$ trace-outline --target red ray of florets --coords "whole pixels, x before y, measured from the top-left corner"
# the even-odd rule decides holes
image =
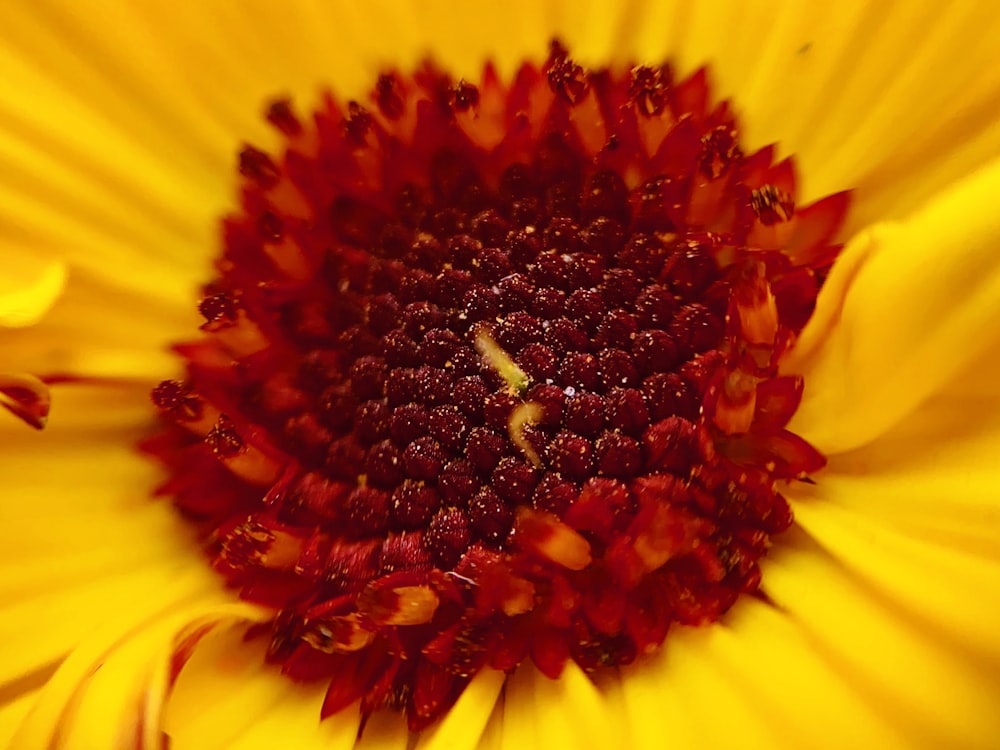
[[[324,716],[360,700],[365,712],[396,705],[417,730],[442,715],[480,668],[512,669],[527,658],[552,677],[572,658],[586,671],[627,662],[660,646],[671,624],[712,622],[761,581],[757,562],[792,516],[775,483],[821,469],[824,458],[785,427],[801,399],[802,380],[778,375],[778,363],[811,313],[819,282],[838,248],[830,244],[848,206],[845,193],[799,208],[792,161],[773,164],[771,147],[746,155],[729,104],[711,105],[704,70],[676,83],[670,66],[591,70],[578,64],[556,43],[545,66],[525,65],[506,83],[488,65],[479,84],[457,81],[429,64],[410,77],[393,71],[379,76],[368,102],[327,100],[308,122],[284,99],[270,104],[265,116],[288,141],[280,158],[247,145],[239,152],[243,209],[224,223],[224,250],[201,304],[205,338],[176,348],[188,363],[186,381],[165,381],[152,393],[168,427],[147,446],[172,472],[164,490],[202,527],[215,566],[246,597],[276,608],[269,653],[292,678],[329,680]]]

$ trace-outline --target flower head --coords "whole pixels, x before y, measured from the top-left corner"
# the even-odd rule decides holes
[[[762,598],[743,597],[716,626],[674,631],[659,655],[588,678],[571,660],[554,681],[523,665],[510,677],[484,669],[419,743],[518,742],[519,732],[549,744],[614,745],[624,735],[636,746],[841,743],[986,745],[995,734],[995,506],[990,446],[998,411],[991,388],[997,227],[988,203],[997,179],[994,96],[1000,79],[991,54],[995,20],[971,8],[941,9],[922,53],[900,66],[914,29],[928,30],[924,10],[845,8],[822,20],[789,7],[745,8],[739,36],[722,33],[716,9],[653,8],[639,23],[636,9],[555,10],[552,25],[532,24],[536,6],[467,18],[450,4],[409,19],[394,7],[371,33],[358,33],[365,19],[337,10],[337,25],[319,23],[305,4],[279,11],[251,4],[243,14],[163,16],[158,8],[109,10],[99,25],[65,9],[5,9],[4,73],[16,95],[0,97],[12,177],[2,183],[5,236],[24,279],[53,293],[9,298],[37,326],[9,332],[6,369],[40,373],[56,392],[52,420],[40,436],[16,432],[5,447],[4,577],[11,601],[0,620],[6,628],[4,728],[17,746],[158,744],[164,731],[176,746],[219,747],[234,742],[354,743],[361,718],[350,706],[315,729],[327,687],[295,686],[261,666],[261,647],[244,626],[270,620],[271,610],[241,603],[220,588],[172,510],[148,499],[157,472],[129,449],[149,427],[148,391],[176,362],[163,348],[200,325],[245,357],[268,331],[263,319],[241,317],[243,301],[224,288],[208,289],[197,321],[194,290],[211,255],[211,223],[227,202],[225,158],[238,138],[266,144],[269,137],[232,113],[251,115],[278,90],[304,103],[317,77],[358,98],[372,70],[411,67],[428,51],[459,80],[475,81],[480,61],[492,51],[503,80],[558,32],[580,56],[550,67],[548,83],[573,106],[587,106],[581,72],[628,59],[673,61],[681,81],[707,61],[722,96],[735,96],[748,154],[774,139],[798,158],[803,182],[794,206],[770,179],[746,203],[762,227],[779,225],[824,194],[854,186],[856,201],[841,238],[857,234],[827,278],[814,315],[786,325],[799,336],[771,379],[805,378],[804,400],[789,426],[830,458],[813,485],[782,485],[798,521],[763,562]],[[242,484],[222,480],[210,493],[173,464],[171,494],[200,501],[203,514],[239,505],[241,487],[280,482],[283,464],[240,422],[242,411],[219,409],[226,380],[180,378],[156,390],[159,405],[194,432]],[[234,573],[299,563],[303,550],[295,529],[246,517],[216,534],[220,563]],[[568,475],[581,454],[571,440],[532,441],[547,415],[542,389],[505,414],[509,454],[527,477],[539,462],[559,463]],[[438,615],[444,590],[410,580],[357,597],[357,611],[397,631]],[[774,342],[768,292],[781,299],[769,269],[751,265],[735,276],[729,319],[745,345]],[[521,356],[517,329],[495,326],[471,349],[513,394],[529,396],[547,360]],[[745,434],[750,379],[725,368],[706,417],[725,436]],[[346,612],[308,633],[307,644],[366,644],[374,631]],[[653,116],[662,105],[652,68],[634,77],[631,96],[639,116]],[[366,721],[360,742],[407,742],[392,713],[376,712]],[[460,115],[485,107],[484,88],[458,84],[448,100]],[[268,182],[276,175],[263,150],[247,149],[239,161],[251,180]],[[511,618],[532,599],[506,579],[498,608]],[[730,145],[710,138],[703,170],[724,171]],[[269,112],[282,137],[301,137],[290,112],[280,104]],[[583,546],[569,536],[553,548],[559,561],[585,560]],[[251,211],[270,248],[288,227]],[[601,481],[620,481],[629,448],[619,447]],[[428,477],[436,456],[427,440],[411,460]],[[368,136],[363,111],[348,112],[348,137]],[[441,540],[461,535],[462,518],[439,523]],[[64,295],[43,315],[62,287],[50,269],[70,269]],[[188,359],[211,370],[209,351],[187,348]],[[502,535],[484,526],[474,532],[485,549]],[[661,545],[639,543],[639,559],[656,559]],[[425,506],[416,492],[401,506],[419,516]],[[371,497],[350,505],[366,525]],[[393,113],[392,85],[375,88]],[[206,57],[181,57],[198,39]],[[206,381],[218,385],[219,396],[203,399]],[[582,538],[593,560],[595,528]],[[504,517],[503,501],[482,522]],[[668,528],[653,512],[647,528]],[[290,277],[303,269],[283,256]],[[925,687],[949,683],[947,697]],[[318,65],[335,48],[343,58]]]
[[[802,378],[777,375],[779,364],[812,311],[818,286],[840,248],[830,244],[848,206],[846,193],[796,208],[793,162],[772,163],[773,148],[744,155],[729,103],[711,104],[704,69],[676,83],[669,65],[589,70],[556,41],[544,66],[523,65],[507,83],[489,66],[476,86],[426,64],[412,76],[383,72],[365,103],[328,101],[305,125],[285,99],[270,104],[266,117],[290,140],[279,158],[247,145],[239,153],[243,212],[225,221],[225,248],[199,307],[206,339],[183,346],[188,379],[163,381],[151,394],[170,427],[147,446],[173,473],[165,491],[209,530],[206,545],[217,569],[248,598],[276,609],[268,653],[290,676],[330,679],[322,714],[334,714],[360,698],[365,715],[386,705],[404,710],[414,731],[441,717],[481,669],[512,670],[527,660],[555,679],[570,659],[587,672],[627,664],[658,649],[672,623],[705,624],[760,585],[759,559],[792,517],[775,481],[802,478],[823,466],[822,456],[785,427],[802,395]]]

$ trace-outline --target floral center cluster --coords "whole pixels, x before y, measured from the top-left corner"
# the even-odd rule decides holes
[[[309,124],[299,120],[286,100],[273,103],[266,114],[288,141],[280,159],[248,146],[239,154],[243,211],[224,222],[224,253],[200,303],[206,336],[177,348],[188,364],[185,381],[164,381],[152,393],[166,427],[145,445],[172,473],[163,490],[200,525],[215,566],[247,598],[274,607],[270,654],[293,678],[329,680],[325,716],[361,699],[363,712],[399,706],[418,729],[446,711],[479,669],[511,670],[528,659],[553,678],[570,658],[586,670],[627,663],[661,645],[672,623],[710,623],[760,583],[758,561],[792,517],[775,484],[821,468],[823,457],[785,428],[801,397],[802,381],[777,374],[780,360],[813,310],[818,283],[839,248],[830,244],[847,206],[844,193],[797,209],[792,162],[772,163],[772,148],[745,155],[729,105],[711,106],[704,71],[676,83],[668,66],[586,71],[555,44],[545,66],[524,65],[509,83],[488,66],[479,85],[454,80],[429,65],[410,77],[390,72],[379,77],[367,105],[328,98]]]

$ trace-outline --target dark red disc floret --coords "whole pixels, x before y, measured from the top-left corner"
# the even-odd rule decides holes
[[[704,70],[679,81],[669,66],[587,70],[556,43],[545,65],[526,64],[508,81],[487,65],[480,82],[456,81],[430,64],[410,75],[386,71],[364,103],[326,98],[311,118],[301,118],[286,99],[272,102],[265,115],[286,143],[280,156],[245,145],[236,164],[243,179],[240,210],[223,223],[224,250],[200,303],[203,338],[178,347],[188,366],[184,381],[165,381],[152,392],[165,428],[148,446],[171,472],[164,489],[201,528],[216,568],[247,598],[275,608],[269,653],[293,678],[329,681],[324,716],[360,700],[364,712],[394,705],[419,729],[445,712],[480,668],[512,669],[528,658],[552,677],[571,659],[587,670],[625,664],[659,647],[672,623],[709,623],[760,583],[759,559],[792,518],[778,485],[822,468],[824,458],[786,427],[802,396],[802,380],[778,374],[781,360],[812,312],[819,283],[839,248],[832,243],[848,205],[845,193],[799,208],[791,160],[773,164],[771,147],[748,153],[729,104],[711,105]]]

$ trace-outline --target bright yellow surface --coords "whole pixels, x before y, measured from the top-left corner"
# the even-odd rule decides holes
[[[855,238],[846,252],[851,255],[863,248],[866,258],[858,269],[850,268],[850,290],[839,300],[839,279],[832,279],[831,293],[822,295],[814,329],[807,328],[789,369],[809,374],[806,394],[790,428],[806,433],[821,451],[838,454],[863,445],[892,427],[1000,341],[1000,226],[995,209],[1000,183],[1000,162],[998,158],[940,194],[904,221],[874,225]],[[961,303],[956,303],[956,290],[961,290]],[[836,311],[835,317],[826,314],[826,307]],[[836,321],[832,330],[825,324]]]
[[[410,66],[429,53],[459,75],[474,78],[488,54],[508,74],[525,55],[538,60],[555,33],[586,63],[671,57],[683,75],[708,62],[717,93],[735,97],[751,148],[777,140],[781,153],[796,153],[805,200],[853,186],[855,202],[844,239],[857,235],[828,283],[818,312],[790,365],[807,375],[806,398],[795,425],[831,457],[815,488],[788,487],[800,522],[768,560],[764,587],[777,606],[743,601],[715,628],[673,633],[661,654],[594,683],[572,667],[555,683],[525,665],[502,685],[498,675],[481,675],[440,727],[418,739],[419,748],[702,747],[990,747],[1000,734],[1000,552],[998,461],[997,334],[1000,165],[1000,17],[990,3],[740,1],[487,3],[328,0],[88,3],[0,3],[0,335],[4,371],[67,372],[107,378],[105,386],[57,387],[50,425],[42,435],[0,422],[0,743],[14,737],[12,747],[110,747],[129,732],[139,711],[150,746],[163,728],[176,748],[353,747],[357,712],[317,725],[322,690],[295,688],[259,666],[260,648],[240,641],[241,624],[259,614],[232,607],[169,508],[148,500],[157,472],[130,450],[149,419],[148,387],[177,369],[163,345],[195,330],[195,291],[217,247],[217,218],[233,205],[233,161],[239,142],[276,143],[259,115],[263,100],[288,93],[307,108],[323,85],[359,97],[384,65]],[[220,624],[198,647],[172,690],[166,684],[166,660],[177,638],[195,624]],[[382,713],[371,718],[359,746],[404,749],[411,741],[398,718]]]
[[[66,271],[64,264],[55,261],[33,258],[15,248],[7,248],[5,254],[5,271],[0,280],[0,326],[13,327],[29,326],[39,321],[65,289]]]

